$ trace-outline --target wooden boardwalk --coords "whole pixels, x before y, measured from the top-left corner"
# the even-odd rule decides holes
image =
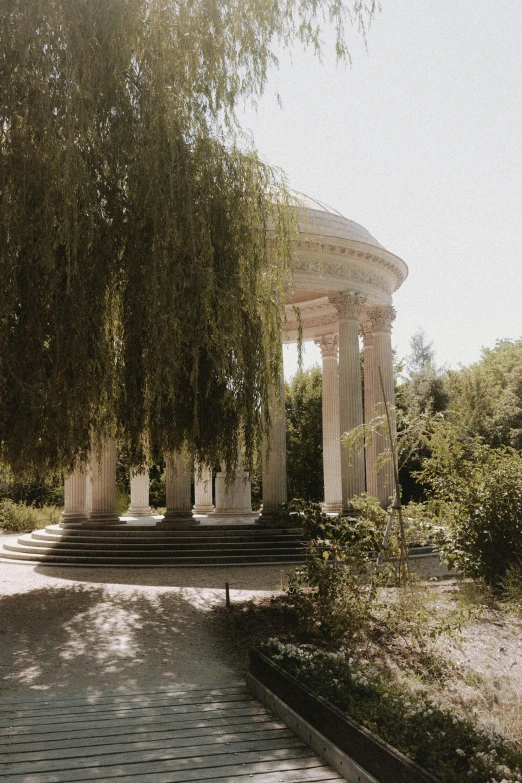
[[[69,783],[84,781],[113,781],[117,783],[184,783],[200,781],[222,783],[309,783],[315,781],[340,781],[344,780],[258,702],[250,697],[242,683],[227,683],[213,686],[176,686],[171,689],[109,694],[94,697],[80,696],[41,697],[32,699],[0,699],[0,780],[10,783]]]

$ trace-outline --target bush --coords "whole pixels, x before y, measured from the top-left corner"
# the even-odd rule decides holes
[[[308,639],[329,646],[344,644],[354,652],[365,636],[370,622],[372,606],[375,596],[375,588],[371,581],[364,584],[359,574],[341,563],[330,562],[325,558],[309,553],[306,565],[295,569],[292,576],[288,593],[289,604],[294,606],[299,616],[301,626]]]
[[[502,580],[501,585],[505,600],[510,603],[518,605],[519,608],[522,607],[522,558],[512,562],[507,570],[505,575]]]
[[[318,649],[310,645],[283,644],[276,639],[269,639],[263,651],[284,669],[367,728],[408,756],[445,783],[490,783],[509,780],[518,783],[522,780],[519,769],[522,764],[522,755],[509,748],[502,734],[491,727],[481,727],[471,719],[442,708],[424,694],[412,695],[396,684],[370,670],[357,666],[346,651],[330,652]]]
[[[63,505],[64,500],[63,489],[63,478],[60,476],[54,476],[45,479],[37,477],[23,481],[15,481],[9,473],[0,473],[0,498],[10,499],[16,503],[20,503],[39,508],[52,505],[59,506]]]
[[[153,466],[150,471],[149,501],[152,508],[159,508],[167,506],[166,505],[165,466]]]
[[[512,449],[505,447],[494,449],[484,444],[478,439],[466,439],[455,427],[446,424],[438,427],[431,440],[432,456],[425,461],[421,476],[433,487],[434,505],[443,524],[437,535],[448,565],[458,568],[465,577],[480,578],[493,587],[499,587],[510,566],[522,556],[522,456]]]
[[[130,493],[124,490],[117,486],[116,489],[116,511],[119,516],[123,516],[127,514],[130,504]]]
[[[294,570],[288,595],[300,616],[303,629],[308,633],[310,639],[329,645],[343,643],[355,649],[366,632],[370,620],[372,604],[375,599],[377,587],[390,579],[390,568],[386,565],[377,566],[371,559],[375,552],[381,551],[381,544],[386,516],[375,499],[364,496],[354,501],[354,513],[361,516],[343,517],[324,514],[319,505],[295,499],[285,510],[289,518],[301,523],[308,541],[306,563]]]
[[[28,506],[22,503],[16,503],[10,499],[2,499],[0,502],[0,529],[7,533],[29,532],[35,529],[40,529],[50,524],[57,524],[59,521],[61,509],[55,506],[47,506],[40,509],[33,506]]]

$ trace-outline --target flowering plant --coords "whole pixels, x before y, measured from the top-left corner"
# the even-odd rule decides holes
[[[284,644],[275,638],[270,638],[262,650],[284,669],[363,725],[409,757],[444,783],[522,783],[522,755],[511,748],[502,732],[493,725],[479,725],[471,715],[456,714],[423,694],[413,695],[372,670],[357,663],[345,647],[333,653],[310,645]]]

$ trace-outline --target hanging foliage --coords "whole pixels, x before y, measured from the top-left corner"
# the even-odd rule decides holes
[[[343,26],[345,8],[336,0],[37,0],[0,0],[0,403],[0,459],[16,473],[60,470],[89,455],[91,440],[115,431],[128,452],[130,465],[140,465],[147,450],[154,459],[185,446],[203,463],[234,464],[239,440],[249,461],[266,425],[267,394],[281,368],[281,315],[290,261],[292,214],[283,176],[236,139],[235,109],[238,99],[261,94],[275,43],[301,42],[319,49],[319,23],[326,13],[337,30],[337,56],[346,57]],[[361,25],[374,9],[357,1],[353,13]],[[267,250],[266,231],[271,225],[275,238]]]

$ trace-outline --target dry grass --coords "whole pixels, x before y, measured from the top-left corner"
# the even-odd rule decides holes
[[[441,704],[474,716],[484,723],[493,722],[506,733],[515,747],[522,750],[522,610],[501,602],[486,588],[473,582],[452,580],[417,584],[408,594],[399,595],[397,590],[384,591],[380,597],[382,604],[375,616],[362,655],[380,669],[388,672],[412,693],[426,691]],[[273,600],[249,601],[228,611],[220,610],[217,624],[236,663],[243,669],[246,665],[248,648],[272,636],[288,641],[304,642],[298,620],[285,607],[283,598]]]
[[[0,530],[6,533],[21,533],[44,528],[48,525],[59,523],[62,508],[54,505],[37,508],[23,504],[19,504],[8,500],[2,500],[0,503]]]

